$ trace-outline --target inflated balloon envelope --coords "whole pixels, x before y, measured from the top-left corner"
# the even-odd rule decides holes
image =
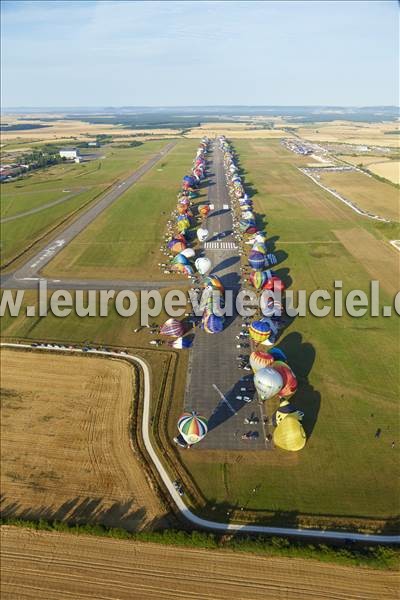
[[[305,447],[306,441],[306,435],[304,429],[298,419],[295,416],[289,415],[281,421],[274,431],[273,436],[274,445],[286,451],[298,451]]]
[[[197,231],[197,236],[200,242],[204,242],[207,238],[209,233],[207,229],[203,228],[199,228]]]
[[[211,260],[206,257],[201,257],[195,260],[195,266],[198,272],[202,275],[204,275],[211,269],[212,265]]]
[[[281,389],[283,385],[283,381],[282,377],[279,372],[272,367],[265,367],[257,371],[254,376],[254,384],[259,395],[262,400],[267,400],[273,397],[278,394]]]
[[[303,419],[304,413],[298,409],[286,399],[281,401],[280,405],[273,415],[273,423],[275,427],[280,423],[286,418],[290,415],[300,421]]]

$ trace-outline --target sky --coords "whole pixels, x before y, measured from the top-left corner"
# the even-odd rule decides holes
[[[397,1],[268,1],[264,2],[236,1],[157,2],[100,0],[39,1],[2,0],[2,107],[146,106],[257,105],[322,105],[353,106],[398,105],[399,22]]]

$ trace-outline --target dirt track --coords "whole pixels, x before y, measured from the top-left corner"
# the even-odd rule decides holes
[[[159,598],[174,598],[231,600],[249,598],[281,600],[395,600],[399,581],[397,573],[338,566],[298,559],[265,558],[248,554],[235,554],[223,551],[196,550],[110,539],[33,531],[4,526],[1,530],[2,600],[15,599],[96,599],[141,600]]]
[[[130,446],[129,423],[133,391],[133,369],[126,363],[95,358],[41,354],[2,350],[1,355],[2,383],[1,405],[2,459],[1,467],[2,509],[5,515],[64,520],[93,521],[129,529],[146,528],[163,523],[165,512],[145,477],[141,465],[137,462]]]

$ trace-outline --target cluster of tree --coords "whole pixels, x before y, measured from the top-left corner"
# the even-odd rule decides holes
[[[49,127],[49,125],[45,125],[36,123],[35,124],[31,123],[26,123],[8,124],[4,123],[0,125],[0,131],[13,131],[28,130],[44,128]]]
[[[65,161],[65,158],[60,157],[57,149],[51,146],[47,146],[42,149],[35,149],[30,152],[21,156],[21,163],[28,165],[30,169],[34,169],[46,167],[58,164]]]

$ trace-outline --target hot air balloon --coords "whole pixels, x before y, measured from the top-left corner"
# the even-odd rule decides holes
[[[182,414],[178,420],[178,430],[185,441],[190,445],[197,443],[204,438],[208,430],[208,423],[206,418],[197,414],[194,410],[191,412]]]
[[[192,258],[195,256],[195,252],[193,248],[186,248],[179,254],[187,258]]]
[[[172,260],[172,264],[182,264],[186,265],[190,264],[189,261],[189,259],[182,253],[186,250],[184,250],[173,258]]]
[[[180,240],[176,239],[172,239],[169,243],[168,241],[168,247],[173,253],[178,254],[183,250],[186,248],[186,243]]]
[[[199,213],[203,216],[207,216],[209,214],[210,210],[210,206],[208,205],[200,205],[198,208]]]
[[[198,272],[202,275],[204,275],[211,269],[212,265],[211,260],[206,257],[201,257],[195,260],[195,266]]]
[[[281,317],[284,313],[284,307],[282,303],[279,299],[275,298],[274,292],[265,289],[262,293],[260,300],[260,306],[262,313],[265,317]]]
[[[266,240],[265,234],[259,233],[255,236],[255,240],[257,243],[261,243],[264,244]]]
[[[189,348],[191,347],[193,343],[193,339],[192,338],[182,337],[177,338],[177,339],[170,343],[170,346],[176,349],[180,349]]]
[[[251,267],[257,270],[261,270],[264,268],[265,264],[265,255],[259,252],[252,251],[249,256],[248,260]]]
[[[203,285],[206,287],[211,287],[215,289],[219,289],[223,294],[224,292],[224,287],[220,279],[216,275],[212,275],[207,277],[203,279]]]
[[[161,326],[160,330],[160,334],[168,336],[177,338],[182,336],[185,330],[184,324],[180,321],[174,318],[170,318]]]
[[[255,242],[252,248],[252,251],[255,252],[259,252],[264,255],[266,254],[266,249],[264,244],[257,242]]]
[[[178,264],[173,264],[171,265],[171,269],[175,272],[182,273],[188,276],[192,276],[194,274],[192,266],[189,264],[176,263]]]
[[[267,280],[263,286],[263,289],[268,290],[273,290],[277,291],[282,292],[286,289],[284,284],[282,280],[277,276],[276,275],[272,275],[271,277],[267,279]]]
[[[306,434],[300,422],[295,416],[289,415],[281,421],[274,431],[273,436],[273,440],[275,445],[280,448],[289,451],[298,451],[305,447],[306,439]]]
[[[283,385],[282,377],[278,371],[271,367],[265,367],[257,371],[254,376],[254,384],[259,395],[262,400],[267,400],[271,398],[277,394],[281,389]]]
[[[258,351],[253,351],[250,355],[250,360],[249,358],[250,365],[254,373],[262,368],[269,366],[274,362],[274,357],[269,353],[265,352],[261,350],[256,350]]]
[[[207,229],[203,228],[199,228],[197,231],[197,236],[200,242],[204,242],[207,238],[209,233]]]
[[[269,350],[269,354],[271,354],[274,358],[274,360],[278,361],[282,361],[286,363],[287,363],[287,358],[284,352],[279,348],[275,348]]]
[[[188,218],[186,217],[183,218],[178,221],[177,222],[177,227],[179,232],[181,232],[185,231],[190,228],[190,222]]]
[[[288,397],[294,394],[297,389],[298,384],[297,379],[290,367],[284,362],[279,360],[274,362],[273,367],[281,374],[283,382],[283,386],[280,392],[279,391],[279,396],[283,398]]]
[[[266,273],[263,271],[258,271],[256,270],[250,273],[249,279],[252,284],[256,289],[260,289],[263,286],[267,279]]]
[[[219,289],[212,288],[208,288],[211,292],[207,295],[205,308],[208,313],[212,313],[221,316],[219,313],[224,306],[224,297],[222,293]]]
[[[263,319],[252,322],[249,328],[249,332],[251,339],[258,343],[262,343],[267,340],[270,335],[272,331],[271,324],[269,319]]]
[[[273,266],[277,264],[278,262],[278,260],[275,254],[271,253],[268,253],[266,257],[267,259],[268,266]]]
[[[273,425],[276,426],[280,423],[289,415],[291,415],[299,420],[303,419],[304,413],[299,410],[286,399],[281,401],[279,408],[275,412],[272,418]]]
[[[224,322],[224,318],[213,314],[214,313],[208,313],[206,312],[203,317],[203,327],[205,332],[212,334],[218,333],[223,330]]]

